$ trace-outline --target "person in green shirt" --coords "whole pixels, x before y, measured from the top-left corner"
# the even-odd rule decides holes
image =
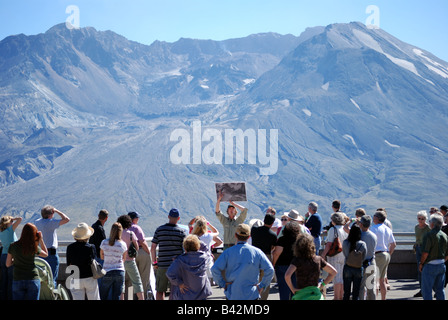
[[[443,218],[440,214],[436,213],[431,215],[429,223],[430,222],[431,231],[424,235],[422,245],[422,256],[420,262],[419,268],[422,273],[422,283],[421,287],[423,300],[432,300],[432,292],[434,291],[437,300],[445,300],[445,292],[444,288],[445,282],[445,270],[446,272],[445,262],[448,258],[448,237],[441,229],[443,225]]]
[[[223,197],[223,193],[220,193],[217,202],[215,210],[216,215],[218,219],[224,228],[224,237],[223,241],[224,245],[224,250],[234,245],[235,243],[235,232],[238,225],[244,223],[247,216],[247,208],[233,202],[234,201],[230,201],[227,210],[227,217],[222,213],[220,208],[220,204]],[[237,208],[241,210],[241,214],[237,218]]]
[[[419,211],[417,214],[417,218],[418,222],[415,226],[414,230],[415,234],[415,240],[414,249],[416,256],[417,261],[418,277],[419,286],[421,287],[421,273],[418,267],[419,263],[421,259],[422,252],[421,247],[423,240],[424,235],[431,230],[431,229],[427,223],[427,215],[426,211],[422,210],[424,211]],[[421,289],[419,292],[414,295],[414,297],[421,297]]]
[[[10,267],[14,265],[12,291],[13,300],[38,300],[40,295],[40,281],[38,271],[34,261],[36,256],[43,257],[43,258],[48,256],[48,252],[43,239],[41,232],[37,230],[36,226],[31,223],[27,223],[23,228],[20,239],[10,245],[8,252],[6,263],[7,267]]]

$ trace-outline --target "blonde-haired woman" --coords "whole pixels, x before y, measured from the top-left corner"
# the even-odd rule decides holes
[[[120,223],[117,222],[112,225],[109,239],[103,240],[100,246],[100,255],[104,262],[103,267],[107,274],[102,279],[100,287],[100,296],[101,300],[120,300],[121,295],[124,290],[125,274],[124,262],[127,249],[126,243],[121,239],[123,228]]]
[[[0,266],[1,270],[0,281],[0,300],[12,300],[12,289],[13,271],[13,267],[6,267],[6,263],[7,255],[9,248],[10,244],[18,240],[15,230],[21,222],[23,218],[19,217],[15,218],[11,216],[7,215],[0,218],[0,241],[3,247],[3,250],[0,259]]]
[[[207,247],[211,252],[212,246],[217,247],[221,245],[223,241],[219,237],[219,231],[204,218],[202,217],[198,217],[195,222],[191,233],[197,235],[201,241],[205,243]]]
[[[212,252],[212,245],[217,247],[222,244],[222,240],[218,237],[219,231],[213,226],[204,218],[198,217],[195,223],[191,234],[198,236],[200,240],[204,243],[207,251],[210,257],[207,264],[207,275],[211,283],[213,282],[212,278],[213,278],[210,270],[213,265],[214,259]],[[210,232],[208,231],[210,226]]]

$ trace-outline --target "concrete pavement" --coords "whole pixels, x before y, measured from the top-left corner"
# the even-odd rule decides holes
[[[386,300],[424,300],[420,297],[414,299],[414,295],[419,291],[419,287],[418,282],[414,279],[398,279],[394,280],[389,280],[390,288],[387,293]],[[212,296],[207,299],[211,300],[225,300],[224,290],[216,286],[212,286],[212,290],[213,292]],[[276,284],[272,284],[270,294],[268,300],[279,300],[279,296],[278,291],[275,285]],[[328,285],[326,300],[333,300],[333,291],[332,284]],[[380,294],[377,299],[381,299]]]

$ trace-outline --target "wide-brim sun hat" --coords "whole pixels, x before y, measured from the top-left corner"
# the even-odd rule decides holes
[[[254,218],[255,219],[251,219],[249,223],[250,228],[251,227],[256,226],[256,227],[263,226],[264,224],[264,222],[262,220]]]
[[[84,240],[88,239],[93,235],[94,231],[94,229],[89,226],[85,223],[79,223],[77,227],[73,229],[72,234],[73,238],[76,240]]]
[[[300,221],[299,215],[300,217],[300,215],[298,211],[294,209],[292,209],[292,211],[291,209],[287,215],[288,217],[289,218],[296,221]]]

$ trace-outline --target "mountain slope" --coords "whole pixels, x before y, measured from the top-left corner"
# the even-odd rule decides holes
[[[343,209],[350,214],[361,205],[371,213],[376,207],[386,207],[397,230],[410,230],[418,210],[440,205],[444,200],[448,139],[445,127],[448,109],[448,64],[424,50],[402,42],[382,30],[371,30],[358,22],[307,29],[300,37],[263,34],[222,41],[182,39],[174,43],[156,42],[147,46],[130,41],[112,32],[99,32],[92,28],[69,30],[59,24],[43,34],[27,37],[23,35],[9,37],[0,42],[0,143],[4,151],[0,158],[0,212],[20,214],[31,221],[36,217],[41,206],[51,202],[79,220],[92,221],[100,208],[107,208],[116,216],[135,209],[144,215],[140,222],[149,233],[166,220],[166,214],[172,206],[180,208],[183,223],[198,214],[206,215],[215,225],[220,226],[213,214],[215,199],[214,182],[243,181],[247,182],[249,218],[260,218],[267,206],[272,205],[280,212],[296,207],[303,214],[309,200],[318,201],[325,220],[329,219],[331,200],[338,198],[343,201]],[[248,148],[257,155],[256,164],[239,163],[206,164],[174,164],[169,155],[176,143],[169,138],[178,128],[189,134],[193,145],[193,123],[196,119],[202,126],[202,133],[211,128],[225,141],[225,129],[278,131],[278,167],[272,175],[260,175],[261,162],[260,139]],[[202,137],[201,150],[211,146],[211,141]]]
[[[333,191],[341,187],[340,194],[352,195],[357,199],[371,194],[380,208],[382,199],[394,199],[409,210],[416,205],[425,208],[444,201],[444,195],[440,188],[445,185],[447,151],[446,146],[447,132],[443,129],[447,120],[448,104],[448,83],[446,75],[448,64],[421,49],[405,44],[381,30],[371,30],[358,23],[329,25],[325,31],[303,43],[283,59],[276,67],[262,75],[248,91],[241,94],[232,105],[232,109],[247,114],[246,118],[270,110],[276,113],[276,117],[270,119],[273,127],[281,127],[287,135],[288,150],[301,168],[298,172],[290,172],[305,179],[313,174],[322,186],[313,192],[331,197]],[[316,154],[304,159],[293,153],[302,148],[301,155]],[[284,119],[294,119],[286,126]],[[329,156],[334,159],[321,161]],[[414,202],[410,206],[405,202]]]

